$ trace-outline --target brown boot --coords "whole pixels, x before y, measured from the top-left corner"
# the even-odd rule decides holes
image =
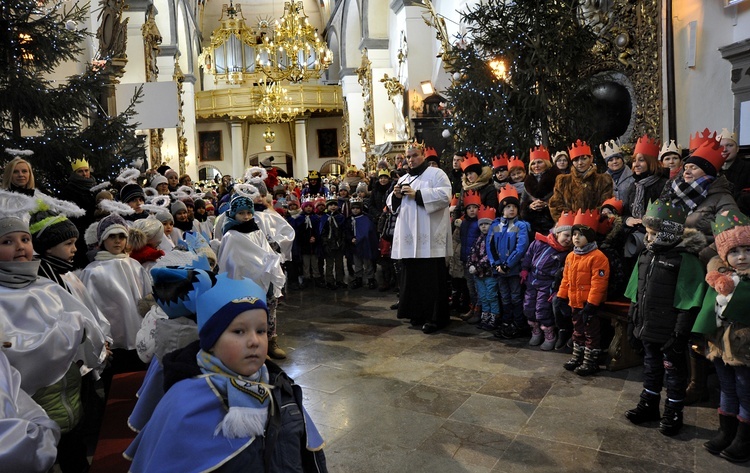
[[[706,385],[707,375],[707,360],[701,356],[690,353],[690,381],[686,391],[684,403],[686,405],[696,404],[694,403],[708,401],[709,397],[709,392]]]
[[[285,351],[279,347],[277,340],[277,336],[273,336],[269,341],[268,346],[268,354],[271,358],[276,359],[285,359],[287,356]]]

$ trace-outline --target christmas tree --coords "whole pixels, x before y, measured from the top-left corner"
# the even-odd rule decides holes
[[[137,96],[124,112],[110,117],[103,105],[115,77],[108,58],[101,58],[88,65],[83,73],[71,76],[59,83],[49,79],[49,74],[65,62],[78,61],[86,40],[92,35],[81,27],[88,19],[88,4],[82,6],[78,3],[66,7],[63,1],[48,2],[37,0],[14,0],[0,3],[0,149],[26,149],[34,152],[30,159],[37,181],[51,193],[56,193],[66,181],[71,172],[70,160],[85,157],[90,163],[98,179],[108,180],[118,175],[121,169],[145,155],[145,144],[135,135],[136,125],[129,123]],[[0,153],[6,162],[11,156]]]
[[[447,89],[452,113],[446,124],[453,133],[457,148],[477,152],[487,163],[493,155],[505,152],[527,158],[529,148],[540,143],[555,149],[562,149],[578,138],[586,139],[591,127],[587,115],[590,88],[584,87],[579,72],[590,57],[590,52],[595,43],[595,36],[589,28],[577,21],[576,0],[534,0],[519,2],[500,0],[486,0],[462,11],[462,22],[469,25],[467,33],[444,56],[446,67],[452,74],[452,85]]]

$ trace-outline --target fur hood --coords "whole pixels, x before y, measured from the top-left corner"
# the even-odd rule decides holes
[[[705,236],[699,231],[692,228],[685,228],[681,242],[676,246],[679,248],[683,248],[687,252],[697,256],[708,244]]]
[[[603,245],[614,246],[622,234],[623,228],[623,220],[621,216],[615,216],[612,221],[612,225],[607,233],[601,243]]]
[[[462,182],[462,188],[465,190],[479,189],[482,188],[488,184],[492,178],[492,168],[487,166],[483,166],[481,175],[479,175],[477,181],[473,183],[469,183],[464,173],[461,178]]]
[[[543,172],[539,180],[530,172],[524,180],[525,192],[534,198],[538,199],[547,200],[551,197],[554,189],[556,179],[560,172],[556,165]]]

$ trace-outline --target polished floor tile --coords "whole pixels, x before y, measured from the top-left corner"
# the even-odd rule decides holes
[[[304,403],[326,440],[326,455],[330,472],[440,473],[553,472],[750,472],[750,463],[737,466],[707,453],[701,446],[719,427],[715,404],[707,403],[685,408],[685,429],[672,439],[659,434],[657,422],[635,427],[624,418],[624,411],[636,405],[641,389],[641,367],[582,378],[561,368],[570,355],[562,352],[543,352],[527,345],[528,340],[502,340],[453,318],[449,327],[429,336],[399,320],[389,306],[396,301],[394,294],[362,289],[352,291],[309,289],[290,292],[278,308],[279,341],[289,356],[279,364],[304,388]]]

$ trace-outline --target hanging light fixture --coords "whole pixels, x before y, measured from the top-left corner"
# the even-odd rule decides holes
[[[222,15],[220,19],[220,27],[213,31],[209,45],[202,50],[199,59],[201,65],[207,73],[214,75],[215,81],[224,80],[229,83],[236,84],[244,82],[247,75],[255,72],[256,45],[256,37],[252,30],[245,25],[245,20],[242,15],[240,4],[235,7],[231,1],[229,5],[224,4],[222,8]]]
[[[272,37],[265,36],[262,43],[257,48],[256,61],[259,69],[273,81],[286,80],[295,83],[320,78],[321,74],[333,63],[333,55],[318,35],[317,30],[311,25],[304,11],[302,0],[291,0],[284,3],[284,13],[281,19],[276,21],[272,30]]]
[[[274,123],[290,121],[300,114],[301,110],[298,108],[290,106],[290,99],[285,88],[278,82],[271,81],[266,78],[262,78],[258,84],[261,91],[261,97],[256,112],[256,116],[261,120],[268,123]]]
[[[270,125],[268,125],[262,136],[263,136],[265,142],[270,144],[274,142],[275,140],[275,133],[270,127]]]

